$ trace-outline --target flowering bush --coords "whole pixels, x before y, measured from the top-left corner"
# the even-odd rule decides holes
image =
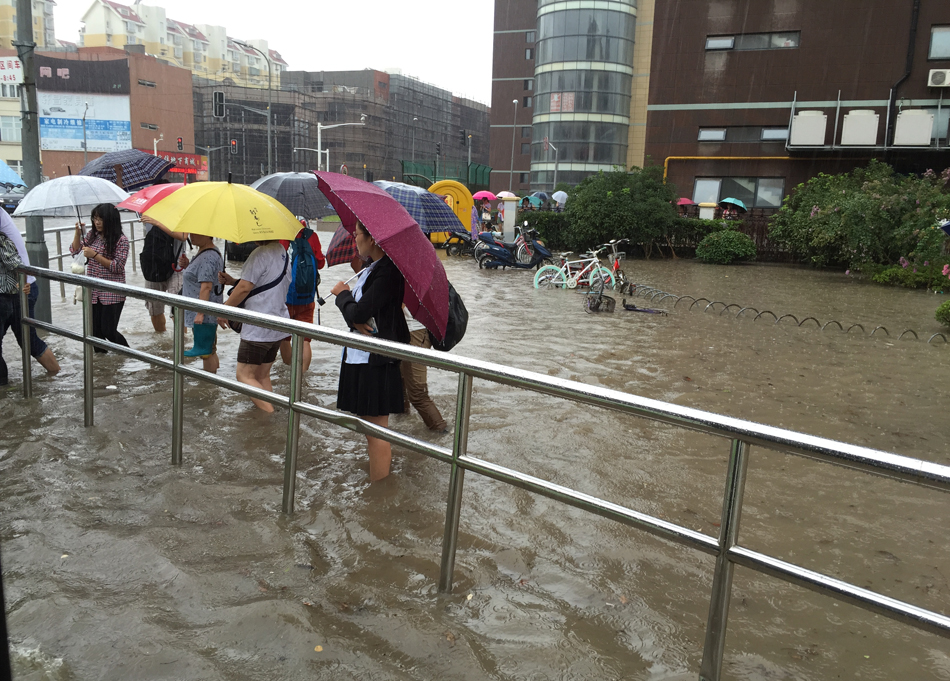
[[[732,230],[724,230],[708,234],[696,248],[696,257],[704,262],[716,264],[731,264],[739,261],[756,259],[756,248],[752,239],[745,234]]]
[[[942,324],[946,326],[950,326],[950,301],[946,301],[937,308],[935,315],[935,319]]]
[[[885,163],[872,160],[869,166],[841,175],[821,174],[796,188],[785,200],[782,209],[772,218],[769,237],[786,245],[797,255],[819,266],[832,265],[860,269],[870,264],[920,267],[924,261],[933,262],[941,257],[946,236],[937,226],[939,220],[950,216],[950,195],[946,190],[950,177],[950,168],[939,174],[929,170],[920,177],[898,175]]]

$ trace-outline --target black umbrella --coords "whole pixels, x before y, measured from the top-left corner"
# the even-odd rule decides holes
[[[98,177],[114,183],[127,190],[134,190],[142,188],[153,183],[164,175],[174,166],[174,162],[134,149],[127,149],[108,153],[91,161],[79,171],[78,175]],[[116,170],[117,165],[121,173],[121,179]]]
[[[264,177],[253,183],[250,187],[274,198],[285,206],[292,213],[308,220],[321,218],[336,214],[325,195],[319,190],[316,176],[311,172],[279,172]]]

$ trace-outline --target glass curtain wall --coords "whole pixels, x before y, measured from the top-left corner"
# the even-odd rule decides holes
[[[531,186],[535,190],[554,190],[555,177],[555,147],[557,151],[557,182],[576,184],[590,174],[626,163],[636,14],[636,0],[539,0],[534,95]],[[551,143],[545,150],[544,138]]]

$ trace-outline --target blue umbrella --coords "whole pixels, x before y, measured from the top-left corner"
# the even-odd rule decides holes
[[[464,232],[468,231],[451,208],[438,196],[423,188],[402,183],[387,181],[376,181],[374,183],[392,196],[397,202],[401,204],[419,225],[424,233],[428,234],[434,232]]]
[[[548,194],[542,191],[532,192],[531,196],[537,197],[539,199],[543,202],[548,200],[549,198]]]
[[[740,209],[744,212],[748,211],[747,210],[746,205],[740,200],[733,198],[724,198],[719,203],[720,207],[724,204],[730,204]]]
[[[25,186],[25,184],[20,176],[7,164],[4,161],[0,160],[0,183],[12,186]]]

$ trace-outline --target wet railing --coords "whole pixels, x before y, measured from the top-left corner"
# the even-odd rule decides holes
[[[173,295],[34,267],[19,268],[21,288],[27,274],[85,287],[81,333],[28,318],[22,323],[84,343],[84,410],[86,427],[94,425],[93,350],[95,346],[174,371],[171,461],[175,466],[182,463],[183,390],[185,377],[202,380],[289,410],[285,451],[282,511],[293,514],[300,417],[309,416],[419,452],[450,466],[439,588],[442,593],[452,591],[465,471],[479,474],[621,523],[716,557],[700,673],[702,681],[720,680],[734,568],[738,565],[950,639],[950,617],[890,597],[739,545],[739,529],[750,449],[755,446],[950,492],[950,467],[737,419],[483,361],[453,355]],[[732,442],[725,476],[720,534],[714,537],[470,455],[467,450],[473,381],[477,379],[532,391],[728,439]],[[378,426],[354,416],[301,401],[303,338],[362,349],[456,373],[458,382],[453,445],[449,449]],[[286,397],[183,365],[184,308],[275,329],[293,336],[290,390]],[[175,311],[173,356],[170,360],[92,337],[91,287],[171,305]],[[24,397],[33,397],[30,369],[29,333],[23,333]],[[21,309],[26,309],[26,295],[21,293]]]

